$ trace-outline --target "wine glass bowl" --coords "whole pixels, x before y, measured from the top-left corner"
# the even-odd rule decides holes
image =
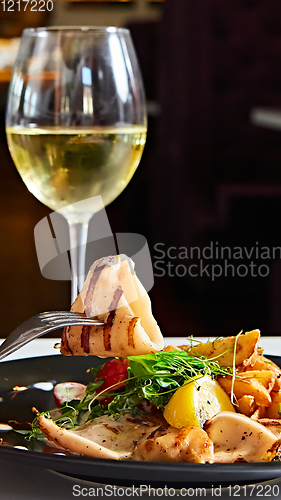
[[[72,301],[83,284],[85,247],[89,219],[100,209],[100,195],[105,206],[112,202],[125,188],[137,168],[145,145],[147,124],[145,99],[141,75],[129,30],[111,27],[77,27],[71,28],[55,27],[50,28],[27,29],[23,33],[9,91],[6,120],[8,145],[16,167],[28,188],[36,198],[53,210],[58,210],[67,219],[70,226],[70,240],[72,256]]]

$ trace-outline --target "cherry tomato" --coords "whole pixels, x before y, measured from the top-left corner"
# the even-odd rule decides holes
[[[128,360],[122,358],[120,359],[113,359],[107,362],[100,371],[98,376],[95,380],[96,383],[102,376],[104,379],[104,381],[100,387],[96,391],[98,393],[118,383],[119,384],[112,388],[112,392],[119,390],[124,387],[126,382],[120,383],[127,379],[127,375],[128,365],[129,365]]]

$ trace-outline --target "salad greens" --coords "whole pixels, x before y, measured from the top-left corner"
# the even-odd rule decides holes
[[[53,418],[57,425],[69,429],[82,424],[102,415],[109,415],[116,419],[125,414],[137,415],[144,412],[143,406],[147,401],[160,409],[164,409],[174,392],[183,385],[207,375],[214,378],[220,375],[228,375],[235,374],[235,367],[221,367],[216,358],[208,359],[203,356],[192,356],[182,349],[168,352],[161,351],[153,354],[126,357],[128,363],[127,378],[122,385],[122,389],[118,388],[120,382],[98,392],[104,381],[102,377],[96,380],[103,366],[91,369],[94,381],[89,383],[86,389],[84,399],[67,401],[61,409],[58,416],[58,409],[41,413],[49,418]],[[31,431],[17,431],[26,435],[26,439],[39,438],[44,437],[38,426],[36,417],[31,425]]]

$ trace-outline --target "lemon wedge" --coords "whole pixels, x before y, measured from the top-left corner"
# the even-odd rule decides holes
[[[208,376],[206,376],[189,381],[175,392],[164,410],[164,417],[170,425],[176,428],[181,428],[187,426],[195,426],[203,427],[204,423],[209,419],[220,412],[225,411],[236,412],[232,404],[229,397],[217,382]]]

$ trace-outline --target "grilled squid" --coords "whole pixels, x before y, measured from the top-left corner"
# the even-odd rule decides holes
[[[230,463],[239,461],[250,462],[260,462],[271,461],[275,456],[277,450],[281,443],[280,434],[279,436],[268,428],[260,423],[253,420],[244,415],[225,411],[217,414],[205,424],[204,428],[209,437],[214,442],[215,462],[220,463]]]
[[[117,356],[123,357],[131,355],[139,355],[157,352],[164,347],[163,337],[151,311],[151,303],[147,293],[135,274],[133,261],[124,255],[104,258],[94,262],[89,272],[83,288],[81,292],[73,304],[71,310],[78,312],[85,312],[87,316],[93,316],[104,322],[105,326],[94,327],[84,326],[74,326],[65,328],[62,336],[61,351],[62,355],[96,355],[100,357]]]
[[[148,438],[142,440],[136,445],[133,456],[134,460],[173,462],[204,463],[214,463],[214,447],[213,443],[207,434],[202,428],[189,426],[179,429],[169,426],[160,428],[152,433]]]
[[[48,418],[33,408],[33,412],[36,414],[39,427],[49,442],[53,443],[57,446],[76,454],[87,456],[117,460],[122,460],[131,458],[136,444],[140,439],[146,439],[150,434],[158,429],[161,423],[157,417],[152,415],[148,416],[140,416],[132,417],[128,414],[123,416],[116,421],[111,417],[106,416],[98,417],[77,428],[68,430],[58,426],[52,419]]]

